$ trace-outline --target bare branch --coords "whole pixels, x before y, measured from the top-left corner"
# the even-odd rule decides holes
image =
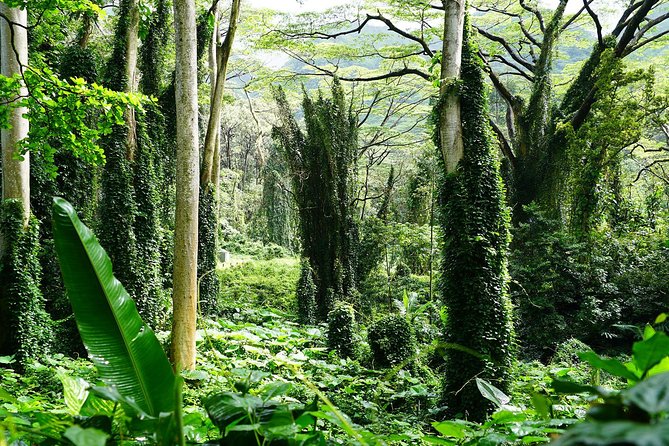
[[[533,72],[535,67],[534,64],[524,59],[505,39],[499,36],[493,34],[479,27],[475,26],[474,27],[478,32],[480,34],[489,40],[501,44],[505,49],[511,58],[519,64],[532,72]]]

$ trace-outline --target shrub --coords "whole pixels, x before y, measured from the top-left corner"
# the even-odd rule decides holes
[[[298,312],[298,318],[302,324],[314,324],[316,321],[316,304],[315,297],[316,289],[313,278],[313,273],[310,267],[308,260],[304,259],[301,262],[301,266],[300,277],[297,286],[296,296]]]
[[[406,318],[398,315],[389,315],[375,322],[368,330],[368,342],[372,352],[374,367],[384,368],[397,366],[408,360],[415,354],[416,346],[415,338],[411,327]]]
[[[328,313],[328,344],[331,350],[336,352],[342,358],[356,358],[355,321],[354,310],[352,306],[346,303],[339,302],[334,305],[334,309]]]

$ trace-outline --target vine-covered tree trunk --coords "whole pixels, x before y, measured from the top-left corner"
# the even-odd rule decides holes
[[[26,152],[21,160],[15,158],[22,140],[28,136],[29,124],[24,114],[28,111],[25,107],[15,107],[10,109],[8,117],[10,128],[1,130],[2,155],[2,191],[0,205],[0,355],[15,355],[21,368],[29,360],[47,354],[51,345],[51,326],[39,285],[41,277],[41,267],[39,261],[39,228],[37,220],[31,216],[30,199],[30,155]],[[0,22],[0,73],[7,77],[21,76],[28,62],[27,13],[26,9],[12,8],[0,2],[0,13],[4,14]],[[22,85],[18,95],[27,95],[27,89]]]
[[[489,380],[502,389],[507,387],[512,356],[511,352],[512,336],[511,305],[506,292],[509,213],[505,205],[504,190],[491,137],[482,67],[476,48],[469,40],[469,32],[465,29],[462,53],[462,66],[457,93],[460,109],[462,156],[458,163],[450,170],[453,160],[450,156],[459,152],[443,145],[452,143],[452,139],[442,139],[443,132],[435,131],[435,139],[441,153],[445,174],[441,188],[440,215],[443,237],[441,292],[448,314],[445,336],[446,342],[457,346],[447,351],[443,395],[444,402],[451,416],[459,415],[480,422],[492,407],[481,395],[474,379],[478,377]],[[445,122],[440,115],[451,111],[452,99],[443,96],[453,94],[453,90],[444,89],[440,103],[435,107],[435,123]]]
[[[321,95],[314,101],[305,94],[303,106],[307,134],[303,134],[293,116],[283,93],[279,90],[277,98],[281,126],[273,128],[273,135],[288,165],[293,184],[293,190],[298,210],[299,226],[303,255],[310,263],[316,290],[316,315],[319,321],[326,321],[336,299],[348,298],[355,301],[356,285],[355,277],[356,263],[355,248],[357,229],[352,206],[351,192],[357,145],[357,124],[345,103],[343,90],[336,79],[332,89],[332,99],[326,99]]]
[[[199,292],[201,309],[204,314],[212,314],[216,309],[219,290],[219,280],[215,272],[217,259],[219,218],[217,201],[219,192],[218,163],[220,163],[220,131],[224,89],[228,63],[231,52],[239,16],[241,0],[233,0],[230,13],[228,29],[223,42],[219,44],[220,32],[216,8],[214,31],[210,44],[210,61],[211,97],[210,110],[203,150],[200,181],[199,232],[200,236],[198,244],[198,275],[200,282]]]
[[[171,358],[178,369],[191,369],[195,368],[196,352],[197,289],[197,275],[199,162],[198,141],[197,68],[196,17],[194,0],[174,0],[174,17],[176,48],[176,75],[175,80],[177,157],[176,184],[177,195],[175,228],[173,290],[173,317],[171,347]]]

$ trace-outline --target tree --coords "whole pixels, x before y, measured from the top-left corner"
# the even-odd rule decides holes
[[[198,178],[199,162],[198,139],[197,72],[196,17],[194,0],[174,0],[174,16],[176,51],[175,95],[176,103],[176,122],[177,154],[176,187],[177,194],[175,227],[173,289],[173,317],[171,347],[171,357],[177,369],[191,369],[195,368],[196,352],[195,340],[197,313],[197,257],[198,235]]]
[[[15,199],[21,201],[22,209],[24,230],[28,225],[30,214],[30,157],[29,153],[24,154],[21,158],[17,158],[19,150],[19,143],[28,136],[29,123],[25,115],[28,109],[24,106],[11,108],[9,119],[11,128],[2,130],[2,200]],[[0,20],[1,44],[0,50],[2,57],[1,74],[6,77],[22,76],[24,68],[28,63],[27,13],[26,9],[12,8],[3,3],[0,6],[0,12],[4,17]],[[24,83],[18,93],[19,96],[26,96],[28,92]]]
[[[216,308],[219,289],[218,276],[212,272],[216,269],[219,223],[218,206],[220,175],[220,143],[221,113],[223,105],[223,95],[228,63],[230,57],[240,11],[241,0],[233,0],[230,13],[228,29],[223,42],[219,43],[220,35],[217,1],[212,9],[215,21],[210,48],[210,65],[211,99],[209,116],[202,157],[200,180],[198,275],[200,279],[200,303],[202,311],[207,314],[213,313]]]
[[[590,115],[594,105],[602,96],[596,82],[602,73],[600,61],[607,50],[616,58],[622,59],[665,38],[669,32],[661,26],[669,17],[663,0],[642,0],[629,2],[621,11],[619,18],[608,37],[603,34],[602,21],[592,8],[593,0],[584,1],[582,7],[572,14],[566,14],[567,0],[561,0],[555,8],[542,8],[539,1],[512,0],[498,5],[476,0],[470,5],[482,14],[473,15],[474,28],[483,39],[481,50],[487,75],[508,109],[502,123],[492,119],[491,125],[511,172],[510,193],[516,222],[523,219],[522,206],[536,200],[559,215],[567,202],[562,186],[573,172],[565,148]],[[283,51],[304,63],[307,70],[302,74],[315,76],[336,75],[343,81],[372,83],[401,78],[406,82],[435,80],[434,67],[440,58],[448,60],[449,56],[440,53],[435,45],[444,29],[426,25],[445,12],[450,2],[442,3],[419,0],[388,0],[373,12],[357,12],[358,17],[351,18],[344,13],[334,12],[319,21],[308,14],[301,22],[290,22],[274,33],[284,37]],[[598,41],[562,99],[553,90],[554,54],[565,35],[570,29],[582,41],[587,30],[592,29]],[[371,52],[382,61],[377,70],[346,66],[342,60],[353,60]],[[379,24],[387,28],[389,40],[365,44],[363,30]],[[360,33],[362,42],[355,46],[345,40]],[[405,28],[401,21],[412,21],[416,26]],[[326,50],[318,41],[328,41]],[[337,50],[332,40],[341,42]]]
[[[155,327],[159,318],[160,303],[159,298],[161,284],[158,275],[159,264],[157,207],[155,193],[155,175],[153,167],[153,144],[147,134],[146,114],[129,106],[124,109],[124,125],[116,125],[113,132],[104,139],[106,162],[102,177],[100,211],[105,217],[98,229],[100,240],[114,262],[116,274],[125,284],[130,294],[136,302],[141,315],[150,326]],[[124,0],[120,3],[111,59],[107,63],[106,77],[109,88],[132,95],[138,91],[139,3],[135,0]]]
[[[465,12],[463,2],[444,0],[445,20],[442,59],[442,75],[439,101],[435,108],[435,141],[440,153],[444,171],[440,199],[440,220],[443,236],[441,279],[441,296],[448,312],[448,318],[444,330],[447,344],[457,346],[447,351],[443,395],[444,402],[451,416],[459,414],[481,422],[492,408],[489,402],[482,397],[475,383],[476,377],[492,380],[502,389],[507,388],[512,357],[512,309],[507,293],[508,210],[505,203],[504,191],[488,125],[487,101],[480,59],[468,28],[463,27]]]
[[[8,127],[1,130],[2,148],[2,193],[0,204],[0,299],[0,354],[15,354],[21,367],[29,359],[43,355],[49,351],[51,340],[50,320],[44,309],[45,305],[39,286],[41,273],[39,258],[38,221],[31,215],[30,200],[30,154],[25,152],[19,160],[21,145],[28,136],[29,124],[26,116],[28,109],[24,106],[16,106],[9,109]],[[28,61],[27,10],[0,3],[0,45],[1,73],[3,77],[23,79],[23,73]],[[11,100],[18,101],[28,93],[25,83],[21,81],[19,89]]]
[[[357,235],[352,196],[355,157],[357,145],[357,127],[356,122],[345,102],[343,89],[336,79],[332,87],[332,98],[324,98],[321,92],[315,101],[305,93],[303,103],[306,134],[301,130],[294,118],[283,92],[278,89],[276,97],[279,108],[279,125],[273,129],[273,136],[287,163],[293,184],[292,188],[297,205],[303,256],[309,260],[316,289],[317,318],[322,321],[327,320],[328,313],[333,309],[333,296],[352,298],[355,291],[356,256],[354,250]]]

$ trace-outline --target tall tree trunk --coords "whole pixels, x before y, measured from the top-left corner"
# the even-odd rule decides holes
[[[48,355],[51,342],[51,328],[53,324],[44,310],[44,300],[39,287],[41,268],[39,261],[39,229],[37,219],[31,216],[30,199],[30,158],[27,152],[20,161],[15,158],[19,143],[28,136],[29,123],[24,115],[27,111],[26,107],[10,108],[8,117],[11,128],[1,130],[2,156],[2,198],[0,205],[0,355],[14,354],[20,370],[31,360]],[[0,20],[0,73],[7,77],[20,76],[28,62],[27,17],[26,9],[11,8],[0,2],[0,12],[3,16]],[[23,84],[18,93],[22,97],[27,96],[27,89]]]
[[[443,246],[440,289],[448,314],[445,335],[446,343],[464,348],[447,351],[443,393],[443,399],[450,416],[464,414],[469,420],[482,421],[493,407],[480,395],[475,378],[480,377],[492,381],[502,389],[506,387],[511,359],[512,326],[510,305],[506,291],[506,261],[508,245],[508,215],[498,165],[490,138],[489,119],[482,72],[476,49],[470,42],[470,32],[464,26],[464,2],[444,0],[445,16],[444,45],[442,67],[447,71],[442,77],[441,97],[435,109],[438,117],[435,141],[442,155],[444,173],[440,199]],[[476,352],[478,356],[470,354],[467,350]]]
[[[132,93],[137,92],[137,78],[136,80],[139,41],[139,27],[140,17],[138,0],[130,0],[128,22],[126,32],[126,40],[125,69],[126,85],[125,92]],[[135,154],[137,147],[137,125],[134,107],[128,107],[125,114],[126,123],[128,127],[127,144],[127,159],[134,162]]]
[[[176,81],[175,85],[177,154],[176,187],[177,198],[176,207],[173,288],[173,318],[171,348],[171,357],[177,368],[190,369],[195,368],[196,352],[197,281],[198,215],[198,170],[199,166],[198,137],[197,70],[196,17],[194,0],[174,0],[174,15],[176,50]]]
[[[17,107],[11,109],[9,118],[12,128],[1,130],[2,153],[2,200],[11,199],[17,199],[22,203],[24,229],[28,225],[30,214],[30,182],[29,153],[24,154],[22,161],[14,158],[20,141],[27,137],[29,128],[28,120],[24,116],[27,111],[26,107]],[[0,19],[1,59],[1,74],[8,77],[22,74],[22,66],[26,66],[28,57],[27,28],[27,11],[16,8],[11,8],[0,2],[0,11],[6,18]],[[19,93],[22,97],[27,95],[27,89],[23,85]],[[10,20],[16,24],[11,26],[6,20]]]
[[[220,35],[217,6],[213,9],[216,23],[210,44],[211,101],[209,118],[203,153],[200,182],[199,230],[198,275],[200,279],[199,292],[201,309],[204,314],[211,314],[215,311],[219,289],[218,277],[213,272],[216,268],[218,244],[218,206],[217,201],[219,185],[218,180],[218,169],[216,165],[220,157],[220,132],[222,101],[227,66],[233,43],[239,15],[240,0],[233,0],[226,37],[223,42],[219,45]]]
[[[441,107],[438,130],[442,154],[447,172],[453,172],[463,155],[462,132],[460,114],[460,102],[458,92],[458,83],[460,76],[462,53],[463,29],[465,10],[465,0],[443,0],[444,11],[444,29],[441,66],[441,78],[440,95]]]
[[[213,91],[210,109],[210,113],[204,147],[201,174],[201,184],[204,186],[213,182],[214,172],[214,162],[216,150],[220,150],[217,143],[219,140],[223,94],[228,62],[230,56],[238,21],[241,0],[233,0],[230,15],[228,30],[225,39],[221,45],[216,44],[216,76],[214,80],[212,77],[212,87]],[[217,40],[212,39],[212,43]]]

